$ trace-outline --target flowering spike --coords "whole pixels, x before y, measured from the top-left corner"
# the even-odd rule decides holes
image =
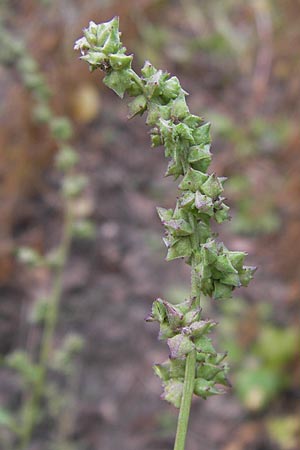
[[[229,299],[234,289],[241,286],[247,286],[253,276],[255,268],[243,265],[246,254],[242,252],[231,252],[221,243],[217,242],[211,228],[211,220],[221,223],[229,218],[229,209],[221,196],[225,179],[207,171],[211,161],[210,144],[210,124],[204,122],[202,118],[190,113],[186,100],[187,93],[183,90],[177,77],[171,77],[168,73],[157,69],[147,61],[141,71],[141,77],[131,69],[132,55],[126,55],[125,49],[120,41],[118,29],[118,19],[114,18],[109,22],[97,25],[92,22],[84,32],[84,37],[76,41],[75,48],[82,52],[82,58],[89,63],[91,69],[99,68],[105,72],[104,82],[122,98],[125,94],[135,98],[129,103],[130,117],[147,112],[146,124],[150,126],[151,143],[153,147],[164,145],[165,155],[169,160],[166,176],[173,176],[175,180],[182,176],[179,186],[181,192],[174,210],[161,208],[156,209],[166,231],[164,241],[167,247],[167,261],[182,257],[192,267],[192,289],[191,298],[175,307],[160,299],[154,302],[151,315],[146,319],[158,321],[160,326],[159,339],[167,339],[170,352],[170,360],[154,367],[156,374],[162,379],[164,387],[163,398],[177,406],[188,410],[193,392],[204,399],[212,395],[223,393],[216,385],[229,385],[227,378],[228,367],[222,363],[227,353],[217,353],[208,334],[217,323],[201,318],[200,297],[201,293],[217,300]],[[186,433],[186,426],[179,422],[180,433]],[[175,444],[176,450],[184,447]]]

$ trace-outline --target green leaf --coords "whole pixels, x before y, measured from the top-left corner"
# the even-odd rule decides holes
[[[175,330],[182,324],[183,318],[183,314],[175,307],[169,303],[165,301],[164,304],[166,311],[167,315],[167,319],[170,326],[173,330]]]
[[[171,116],[179,120],[183,120],[187,117],[189,113],[189,109],[186,103],[185,96],[184,94],[180,94],[175,100],[173,100],[171,107]]]
[[[157,71],[157,70],[149,61],[145,61],[143,68],[142,67],[141,72],[144,78],[147,79],[154,75]]]
[[[179,185],[179,189],[184,190],[188,190],[194,192],[200,190],[203,185],[208,178],[208,175],[199,171],[189,168],[186,174],[183,179]]]
[[[203,353],[207,353],[212,355],[216,355],[216,352],[212,344],[212,343],[211,339],[206,336],[200,336],[194,340],[195,346],[198,352]]]
[[[110,88],[121,98],[123,98],[126,91],[130,86],[132,82],[130,73],[126,68],[125,70],[113,71],[104,77],[103,82]]]
[[[217,281],[215,281],[214,284],[213,298],[216,300],[219,300],[228,299],[232,297],[232,287],[230,286]]]
[[[170,360],[168,360],[163,363],[154,365],[153,368],[155,373],[161,380],[166,381],[170,379],[170,369],[171,365]]]
[[[150,321],[158,321],[159,323],[163,323],[165,320],[167,316],[166,309],[164,302],[162,299],[159,298],[153,302],[152,307],[151,315],[145,320]]]
[[[215,395],[223,394],[224,392],[214,387],[214,381],[208,381],[202,378],[196,378],[194,382],[194,393],[199,396],[205,399],[210,396]]]
[[[221,181],[220,183],[220,178],[218,178],[215,174],[211,174],[203,184],[203,185],[199,187],[203,193],[214,199],[218,197],[221,193],[223,191],[223,187]]]
[[[173,359],[171,360],[170,361],[170,374],[171,378],[178,379],[184,379],[185,373],[186,360],[184,359]]]
[[[188,331],[190,335],[194,338],[197,338],[202,336],[210,332],[212,328],[214,328],[217,324],[217,323],[210,320],[201,320],[203,321],[198,321],[193,323],[188,327]]]
[[[241,284],[246,287],[248,286],[250,282],[253,278],[254,274],[257,269],[256,267],[250,266],[245,266],[241,272],[239,273],[240,277]]]
[[[203,172],[206,172],[211,162],[211,154],[209,150],[209,145],[204,146],[204,147],[197,145],[196,146],[192,146],[189,151],[188,160],[192,165],[194,169],[199,170]]]
[[[203,362],[199,364],[196,371],[196,377],[204,379],[208,381],[213,380],[218,373],[222,371],[222,367],[208,363]]]
[[[163,398],[167,401],[174,405],[175,407],[179,408],[181,403],[181,400],[183,392],[183,383],[182,381],[174,380],[170,380],[165,383],[164,390]]]
[[[179,81],[177,77],[174,76],[167,80],[162,87],[162,95],[167,101],[173,99],[175,99],[179,94],[181,90],[181,87]]]
[[[221,255],[217,257],[217,260],[215,264],[216,269],[223,273],[233,273],[237,274],[238,272],[233,266],[228,255],[226,254],[221,254]]]
[[[132,118],[137,115],[142,115],[143,113],[147,108],[147,101],[144,95],[138,95],[135,99],[128,104],[129,110],[130,113],[129,118]]]
[[[180,140],[181,139],[183,141],[193,142],[193,138],[192,131],[187,125],[183,123],[179,123],[175,128],[176,134]]]
[[[243,252],[234,251],[230,251],[229,253],[228,251],[228,257],[231,263],[235,269],[239,271],[243,269],[243,265],[245,257],[247,256],[247,253]]]
[[[198,191],[197,190],[195,197],[195,206],[202,214],[206,214],[211,217],[214,213],[214,206],[213,202],[210,197],[207,196],[202,194]]]
[[[210,123],[206,123],[198,128],[194,131],[194,139],[196,144],[201,145],[205,145],[210,143],[211,142],[210,131],[211,124]]]
[[[181,162],[179,161],[176,162],[172,159],[168,164],[168,166],[165,176],[169,176],[173,175],[175,178],[176,179],[181,175],[183,175],[183,168]]]
[[[201,246],[201,251],[202,257],[205,263],[210,264],[214,264],[218,257],[218,252],[216,242],[213,240],[211,240]]]
[[[221,283],[231,286],[237,287],[241,287],[241,284],[240,279],[238,274],[230,273],[228,273],[224,275],[220,278]]]
[[[192,249],[191,242],[189,237],[182,237],[174,243],[169,249],[167,255],[166,260],[169,261],[179,258],[185,257],[189,257],[192,253]]]
[[[119,54],[111,54],[109,57],[110,64],[113,70],[122,70],[131,68],[131,65],[133,57],[132,55],[128,55],[117,53]]]
[[[183,219],[172,219],[165,222],[164,221],[164,225],[174,233],[174,235],[179,236],[187,236],[192,234],[193,230],[190,224]]]
[[[173,337],[168,339],[168,344],[170,351],[170,358],[173,359],[180,358],[185,356],[193,350],[195,346],[194,345],[192,341],[186,336],[182,334],[178,334]]]

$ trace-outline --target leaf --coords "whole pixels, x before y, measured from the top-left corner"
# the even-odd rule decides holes
[[[166,309],[164,303],[165,302],[161,299],[159,298],[153,302],[152,307],[152,311],[150,316],[146,318],[146,321],[159,321],[157,322],[162,323],[165,321],[166,317]]]
[[[247,253],[243,252],[234,251],[230,251],[229,253],[228,251],[228,257],[231,263],[235,269],[239,271],[243,269],[243,265],[245,257],[247,256]]]
[[[210,143],[211,142],[210,131],[211,125],[210,123],[206,123],[195,130],[193,136],[194,134],[194,139],[196,144],[201,145],[205,145]]]
[[[189,112],[188,106],[187,106],[184,94],[180,94],[175,100],[173,100],[171,107],[171,116],[178,119],[178,120],[182,120],[186,118],[188,116]]]
[[[205,194],[214,199],[218,197],[223,191],[223,187],[221,182],[220,181],[220,180],[215,174],[211,174],[203,184],[201,187],[201,191]]]
[[[214,381],[208,381],[202,378],[196,378],[194,382],[194,393],[199,396],[205,399],[210,396],[215,395],[223,394],[224,392],[214,387]]]
[[[167,255],[166,260],[169,261],[179,258],[185,257],[189,257],[192,253],[192,249],[191,242],[189,237],[182,237],[174,243],[169,249]]]
[[[198,352],[203,353],[207,353],[212,355],[216,355],[216,352],[212,344],[212,343],[211,339],[206,336],[200,336],[194,340],[195,346]]]
[[[173,359],[171,360],[170,361],[170,374],[171,378],[176,379],[180,378],[184,380],[185,372],[186,360],[184,359]]]
[[[156,209],[160,219],[162,222],[163,223],[172,219],[174,211],[171,209],[166,209],[161,207],[157,207]]]
[[[192,234],[193,230],[191,226],[188,222],[183,219],[172,219],[165,222],[164,225],[174,233],[174,235],[179,236],[187,236]]]
[[[223,273],[233,273],[237,274],[238,272],[233,266],[227,254],[222,254],[217,257],[217,260],[215,264],[216,269]]]
[[[166,381],[170,379],[170,369],[171,363],[170,365],[170,360],[168,360],[163,363],[154,365],[153,368],[155,373],[161,380]]]
[[[216,322],[209,320],[201,320],[203,321],[198,321],[191,324],[188,328],[189,332],[193,338],[197,338],[206,334],[210,332],[212,328],[214,328],[217,324]]]
[[[179,189],[184,190],[195,192],[201,189],[202,186],[208,178],[208,175],[196,170],[189,168],[186,174],[183,179],[179,185]]]
[[[241,284],[240,279],[238,274],[230,273],[223,275],[220,280],[221,283],[231,286],[237,287],[241,287]]]
[[[253,278],[254,274],[257,269],[256,267],[252,266],[245,266],[241,272],[239,273],[240,277],[241,284],[246,287],[248,286],[250,282]]]
[[[220,300],[229,299],[232,297],[232,287],[230,286],[217,281],[215,281],[214,284],[213,298],[216,300]]]
[[[128,104],[129,110],[130,113],[129,118],[132,118],[137,115],[142,115],[143,113],[147,108],[147,101],[144,95],[138,95],[135,99]]]
[[[110,72],[109,74],[104,77],[103,82],[110,88],[121,98],[123,98],[126,91],[130,86],[132,82],[130,72],[126,69],[123,70],[115,71]]]
[[[183,314],[175,307],[169,303],[165,301],[164,300],[164,304],[166,311],[167,315],[167,319],[169,324],[172,329],[176,329],[181,325],[183,318]]]
[[[111,66],[113,70],[122,70],[131,68],[131,65],[133,57],[132,55],[128,55],[117,53],[119,54],[110,54],[109,57],[109,61]]]
[[[174,380],[170,380],[165,383],[164,390],[163,398],[167,401],[174,405],[177,409],[180,407],[183,390],[183,383],[182,381]]]
[[[192,165],[194,169],[199,170],[203,172],[206,172],[211,162],[211,154],[209,150],[209,145],[204,146],[204,147],[198,145],[196,146],[192,146],[189,151],[188,160]]]
[[[214,214],[214,205],[210,197],[207,196],[202,194],[198,191],[197,190],[195,197],[195,207],[202,213],[211,216]]]
[[[168,340],[168,344],[170,351],[170,358],[173,359],[180,358],[186,355],[191,352],[194,348],[195,347],[192,341],[186,336],[182,334],[178,334]]]

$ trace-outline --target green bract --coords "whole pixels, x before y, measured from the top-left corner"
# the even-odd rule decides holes
[[[159,338],[167,340],[170,352],[170,360],[155,366],[155,372],[162,380],[165,389],[163,397],[179,408],[183,396],[187,356],[194,351],[196,358],[192,376],[195,394],[204,398],[224,392],[218,386],[229,384],[226,377],[228,367],[222,363],[226,354],[217,353],[208,335],[216,323],[210,320],[203,320],[200,307],[200,293],[218,300],[229,299],[236,287],[247,286],[256,268],[244,266],[245,253],[228,250],[223,244],[216,241],[211,229],[211,220],[221,223],[229,218],[229,208],[222,198],[224,178],[218,177],[213,173],[207,173],[211,161],[210,144],[210,124],[205,122],[199,117],[191,114],[185,100],[187,94],[182,88],[178,79],[146,62],[139,77],[131,68],[132,56],[124,54],[126,50],[122,45],[118,28],[118,17],[99,25],[91,22],[84,32],[84,37],[76,41],[75,48],[82,52],[81,58],[89,63],[91,70],[99,68],[107,74],[103,81],[121,97],[126,93],[134,99],[129,103],[130,116],[147,113],[146,122],[150,127],[152,147],[164,146],[166,156],[169,160],[166,176],[181,177],[179,187],[181,192],[174,209],[158,208],[158,213],[166,231],[164,241],[167,247],[167,261],[182,257],[192,268],[192,291],[191,298],[178,305],[174,306],[160,299],[154,302],[151,315],[147,319],[159,322],[160,327]]]

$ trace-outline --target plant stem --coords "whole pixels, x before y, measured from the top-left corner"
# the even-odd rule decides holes
[[[70,247],[72,232],[72,215],[66,199],[64,224],[62,241],[60,249],[61,261],[55,275],[52,293],[50,299],[48,309],[46,316],[44,329],[40,351],[38,364],[39,372],[37,379],[33,387],[32,393],[29,399],[24,406],[24,421],[19,449],[24,450],[28,447],[37,418],[39,411],[39,406],[45,383],[48,362],[53,343],[54,334],[57,321],[59,307],[63,286],[63,274]]]
[[[190,412],[192,398],[194,387],[195,372],[196,360],[196,351],[194,350],[188,354],[186,359],[185,376],[184,382],[183,393],[178,419],[174,450],[185,450],[185,445],[186,437]]]

